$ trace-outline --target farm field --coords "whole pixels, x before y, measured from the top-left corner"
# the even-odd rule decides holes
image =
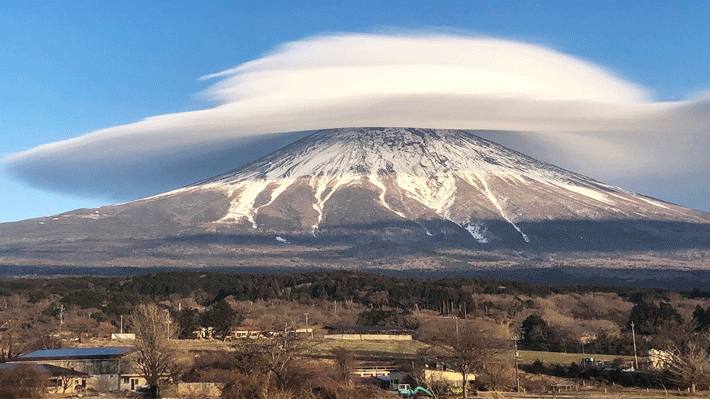
[[[315,338],[313,346],[309,348],[309,355],[330,355],[333,348],[342,348],[351,350],[357,358],[386,358],[395,359],[399,358],[406,359],[413,358],[421,350],[429,346],[424,343],[416,340],[408,341],[363,341]],[[582,357],[588,357],[603,361],[611,361],[617,358],[632,360],[633,356],[552,352],[519,350],[519,362],[523,364],[533,363],[538,358],[544,365],[579,363]],[[235,341],[225,341],[210,339],[203,340],[175,340],[181,349],[189,351],[201,351],[205,350],[222,351],[232,351]],[[102,346],[115,345],[116,341],[92,340],[85,346]],[[503,359],[513,359],[513,351],[509,350],[499,356]],[[120,345],[132,345],[131,341],[125,341]],[[646,359],[639,356],[639,362]]]
[[[416,355],[418,351],[428,347],[428,345],[419,341],[414,340],[410,341],[361,341],[328,339],[320,341],[313,350],[320,354],[328,354],[331,349],[340,347],[351,350],[359,357],[369,357],[411,358]],[[617,358],[630,359],[634,358],[630,356],[588,354],[536,351],[518,350],[520,363],[533,363],[537,358],[546,365],[553,364],[571,364],[572,362],[579,363],[583,357],[590,357],[596,360],[607,361],[611,361]],[[507,350],[499,356],[503,359],[513,359],[513,350]],[[638,361],[644,360],[641,356]]]
[[[414,340],[410,341],[363,341],[332,339],[323,339],[314,346],[313,350],[314,354],[321,354],[325,355],[330,354],[331,350],[337,348],[343,348],[353,351],[355,356],[361,358],[365,358],[369,357],[376,358],[384,357],[391,358],[413,358],[419,350],[426,348],[428,345],[419,341]]]
[[[629,359],[633,359],[633,356],[606,355],[594,354],[569,353],[553,352],[533,351],[519,350],[519,359],[520,363],[532,363],[538,358],[544,365],[553,364],[570,364],[574,362],[579,364],[580,360],[584,357],[588,357],[602,361],[611,361],[617,358]],[[639,357],[639,361],[642,361],[642,357]],[[512,351],[510,351],[510,355],[512,358]]]

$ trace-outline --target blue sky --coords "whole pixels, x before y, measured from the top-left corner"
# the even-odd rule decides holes
[[[223,71],[270,53],[280,44],[335,32],[436,31],[478,35],[541,45],[603,67],[627,81],[648,89],[655,101],[678,101],[698,96],[710,89],[710,23],[710,2],[610,2],[530,1],[490,2],[398,1],[384,2],[350,1],[257,2],[127,1],[107,2],[51,1],[5,2],[0,9],[0,158],[44,144],[76,137],[99,129],[131,123],[150,116],[204,109],[214,103],[198,94],[213,84],[198,77]],[[52,214],[81,207],[92,207],[127,199],[62,190],[48,191],[5,171],[0,172],[0,222]],[[636,181],[633,176],[622,176],[613,182],[634,190],[647,192],[674,202],[710,211],[705,189],[696,189],[697,179],[675,188],[661,188],[679,179],[666,177]]]

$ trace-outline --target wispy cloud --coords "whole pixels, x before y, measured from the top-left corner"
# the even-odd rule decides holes
[[[212,108],[191,112],[155,116],[135,123],[104,129],[64,141],[46,144],[5,158],[10,172],[29,183],[54,190],[108,195],[120,199],[131,199],[184,185],[232,169],[303,135],[277,133],[352,126],[404,126],[506,131],[485,135],[527,153],[598,178],[651,188],[653,179],[671,180],[676,176],[690,176],[693,171],[710,169],[710,159],[701,148],[709,148],[710,102],[705,95],[681,102],[654,102],[651,91],[622,78],[600,66],[539,45],[497,39],[428,33],[404,35],[350,34],[320,36],[285,44],[263,57],[201,79],[216,81],[200,95],[216,103]],[[688,183],[710,189],[708,178],[703,174]]]

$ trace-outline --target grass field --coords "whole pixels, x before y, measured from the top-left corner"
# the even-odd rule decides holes
[[[603,361],[611,361],[620,357],[624,359],[633,359],[633,356],[606,355],[592,354],[568,353],[530,351],[519,350],[519,361],[522,363],[531,363],[538,359],[545,364],[570,364],[573,362],[579,364],[582,357],[588,357]],[[509,355],[512,359],[513,352],[511,350]]]
[[[379,357],[398,358],[412,358],[416,355],[417,351],[428,346],[418,341],[360,341],[332,339],[324,339],[315,346],[314,352],[318,354],[330,354],[330,351],[335,348],[344,348],[353,351],[356,357],[371,357],[375,358]]]
[[[316,338],[313,345],[309,350],[309,354],[316,355],[330,355],[332,349],[339,347],[352,350],[357,358],[396,358],[409,359],[415,357],[418,351],[429,346],[416,340],[408,341],[364,341],[329,339],[322,339]],[[531,351],[519,350],[519,363],[531,363],[538,359],[545,364],[564,364],[579,363],[582,357],[591,357],[596,360],[611,361],[616,358],[633,359],[633,357],[627,356],[552,352]],[[181,349],[191,351],[198,350],[206,350],[225,351],[233,350],[233,342],[224,342],[220,340],[174,340]],[[513,351],[511,350],[499,355],[501,359],[513,359]],[[114,344],[109,341],[97,341],[92,344],[99,346]]]
[[[368,357],[411,358],[415,356],[418,350],[428,346],[418,341],[362,341],[327,339],[315,339],[312,346],[308,348],[308,354],[315,355],[330,355],[332,349],[339,348],[344,348],[353,351],[356,357]],[[175,340],[181,348],[187,350],[213,350],[217,351],[228,350],[233,350],[234,341],[229,342],[225,342],[218,340]]]
[[[340,347],[351,350],[359,357],[379,357],[402,358],[411,358],[415,356],[419,350],[427,347],[428,345],[418,341],[363,341],[341,340],[328,339],[322,341],[317,344],[314,350],[319,354],[329,354],[333,348]],[[590,357],[596,360],[607,361],[611,361],[620,357],[629,360],[634,358],[630,356],[608,355],[530,351],[519,350],[519,359],[520,363],[533,363],[537,358],[546,365],[553,364],[570,364],[574,362],[579,364],[582,357]],[[501,359],[513,359],[513,351],[509,350],[500,355]]]

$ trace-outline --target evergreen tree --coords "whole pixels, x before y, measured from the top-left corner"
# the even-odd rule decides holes
[[[179,326],[177,335],[179,339],[188,339],[195,338],[193,334],[199,326],[199,315],[197,309],[188,309],[186,308],[179,312],[176,312],[174,317]]]
[[[637,334],[648,335],[655,334],[665,327],[671,325],[679,325],[683,323],[682,317],[668,302],[660,302],[658,306],[652,303],[644,301],[640,301],[633,306],[628,323],[629,327],[633,321]]]
[[[547,340],[548,340],[549,332],[549,327],[546,321],[538,315],[529,315],[522,323],[521,328],[523,336],[523,342],[529,349],[546,350],[550,349]]]
[[[234,311],[229,304],[223,300],[216,303],[208,310],[203,313],[200,317],[200,321],[203,327],[210,327],[214,328],[215,335],[220,338],[225,339],[231,335],[232,329],[242,321],[243,317]]]
[[[697,305],[693,313],[693,320],[695,327],[695,331],[706,331],[710,329],[710,306],[705,310],[699,305]]]

